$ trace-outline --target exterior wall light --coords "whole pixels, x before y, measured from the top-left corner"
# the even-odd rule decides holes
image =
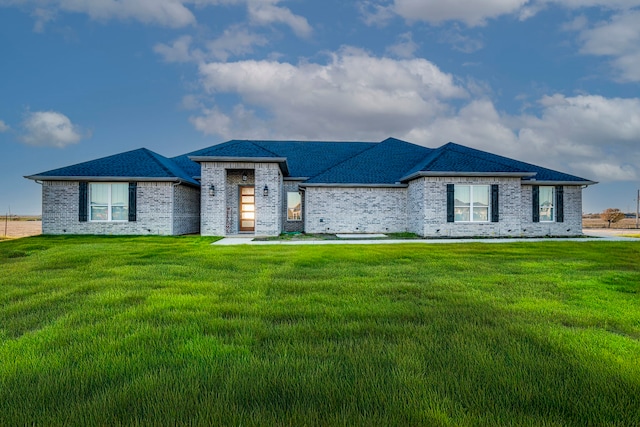
[[[266,197],[268,196],[269,190],[267,185],[265,185],[263,191],[263,196]]]
[[[248,177],[246,172],[243,171],[242,177],[242,181],[247,181]]]
[[[210,185],[209,190],[209,194],[212,198],[213,197],[215,196],[215,187],[212,183],[212,185]]]

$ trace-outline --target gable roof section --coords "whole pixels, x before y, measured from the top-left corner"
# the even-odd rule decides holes
[[[389,138],[381,142],[374,144],[366,150],[339,163],[325,171],[310,178],[306,183],[313,184],[335,183],[340,184],[398,184],[409,168],[430,154],[434,150],[393,138]]]
[[[200,176],[200,165],[194,161],[218,160],[223,161],[259,161],[279,163],[284,175],[299,179],[309,185],[353,185],[388,186],[403,185],[419,176],[509,176],[522,178],[524,182],[535,183],[589,185],[595,182],[564,173],[467,147],[450,142],[436,149],[429,148],[392,138],[379,142],[349,142],[234,140],[182,155],[170,159],[144,148],[52,170],[25,177],[33,180],[162,181],[180,182],[196,186],[200,185],[194,178]]]
[[[246,158],[261,158],[286,159],[286,164],[288,168],[288,175],[292,177],[307,178],[314,176],[332,167],[337,163],[362,152],[376,145],[376,143],[366,142],[279,141],[249,140],[234,140],[189,153],[183,156],[178,156],[182,159],[178,160],[182,165],[185,159],[195,158],[194,159],[227,157],[231,159]]]
[[[89,180],[93,179],[104,181],[108,180],[121,181],[131,180],[168,181],[178,181],[199,187],[199,183],[186,172],[174,161],[145,148],[139,149],[77,164],[44,172],[26,177],[35,180]]]
[[[586,185],[595,183],[586,179],[501,156],[449,142],[439,148],[409,171],[401,180],[408,181],[419,176],[446,174],[452,175],[494,175],[498,174],[503,175],[520,176],[524,180],[548,182],[562,182],[581,183]]]

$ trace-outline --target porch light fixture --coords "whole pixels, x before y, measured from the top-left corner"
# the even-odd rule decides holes
[[[248,177],[246,172],[244,171],[243,170],[242,177],[242,181],[247,181]]]
[[[265,185],[263,191],[263,196],[266,197],[268,196],[269,190],[267,185]]]
[[[210,185],[209,190],[209,194],[212,198],[213,197],[215,196],[215,187],[212,183],[212,185]]]

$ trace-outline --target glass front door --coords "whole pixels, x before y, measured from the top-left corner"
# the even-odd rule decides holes
[[[239,231],[244,232],[255,232],[255,190],[254,186],[240,186],[239,215],[240,215],[239,222]]]

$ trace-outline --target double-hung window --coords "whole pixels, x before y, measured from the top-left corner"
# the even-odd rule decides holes
[[[91,221],[128,221],[129,217],[129,185],[126,183],[89,183],[89,212]]]
[[[491,185],[455,185],[454,190],[454,204],[455,222],[487,222],[491,220],[490,206],[491,194]]]

